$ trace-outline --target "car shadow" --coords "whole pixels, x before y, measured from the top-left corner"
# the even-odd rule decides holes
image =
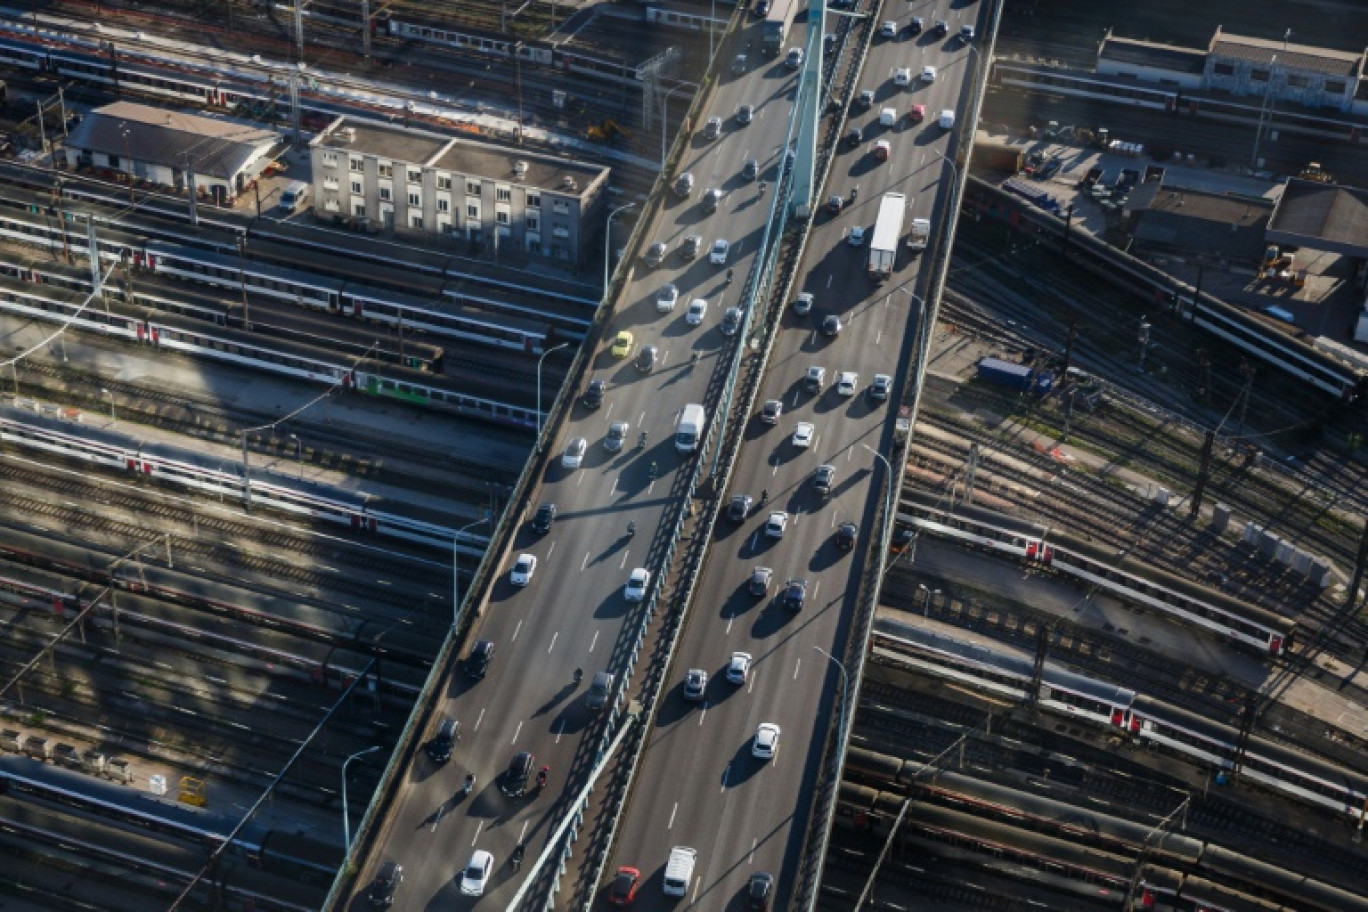
[[[779,605],[778,600],[772,598],[767,602],[762,610],[755,618],[751,627],[751,636],[758,640],[762,640],[781,632],[792,622],[797,615],[793,612]]]
[[[731,762],[722,774],[722,785],[727,789],[738,788],[751,780],[768,764],[751,756],[751,742],[752,732],[742,743],[735,752]]]
[[[767,596],[757,597],[751,594],[748,587],[749,581],[748,579],[735,588],[730,596],[723,600],[719,613],[719,617],[726,622],[738,619],[748,613],[758,604],[762,604]]]

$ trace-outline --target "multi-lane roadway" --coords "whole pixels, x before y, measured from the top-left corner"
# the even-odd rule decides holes
[[[824,655],[843,656],[877,498],[888,482],[887,469],[872,450],[890,457],[890,414],[898,404],[870,395],[875,374],[907,375],[910,343],[921,315],[920,259],[903,248],[892,278],[877,284],[865,275],[869,248],[847,243],[853,226],[864,226],[867,243],[883,192],[903,193],[908,199],[904,237],[913,217],[930,218],[938,227],[947,215],[937,206],[954,175],[939,156],[953,156],[949,132],[936,124],[941,109],[965,111],[971,46],[958,37],[961,25],[976,24],[977,7],[938,2],[895,6],[898,38],[874,38],[859,87],[876,93],[869,109],[857,104],[847,122],[864,134],[858,144],[843,143],[821,198],[840,195],[846,204],[838,215],[824,208],[816,217],[794,291],[813,294],[812,312],[802,316],[788,306],[759,399],[782,402],[782,414],[774,426],[752,416],[726,497],[768,493],[768,504],[742,523],[722,519],[672,669],[671,689],[659,706],[647,753],[607,871],[628,865],[644,874],[636,908],[659,908],[672,900],[662,894],[660,880],[672,846],[695,847],[698,863],[686,904],[707,909],[741,908],[752,874],[767,873],[775,877],[774,909],[790,906],[828,728],[840,706],[843,673]],[[751,749],[758,726],[767,722],[780,726],[780,748],[774,760],[757,759]],[[741,686],[727,681],[724,671],[734,651],[752,656],[750,678]],[[702,701],[686,699],[683,686],[690,668],[706,671],[710,678]],[[774,571],[771,591],[757,598],[746,585],[758,565]],[[844,522],[856,522],[862,543],[851,552],[838,549],[837,533]],[[806,581],[802,610],[786,608],[782,596],[788,580]],[[763,528],[772,509],[790,516],[783,539],[767,538]],[[805,389],[804,378],[813,366],[825,368],[825,383],[818,394]],[[830,494],[819,493],[814,475],[823,464],[835,469]],[[799,448],[792,439],[799,422],[813,425],[812,444]],[[836,383],[843,371],[857,374],[854,395],[843,396]],[[824,336],[820,327],[831,314],[843,323],[838,337]],[[894,85],[895,71],[909,66],[916,78],[908,87]],[[881,139],[891,143],[888,162],[878,163],[873,145]],[[891,106],[899,115],[893,128],[879,125],[880,111]],[[925,106],[926,120],[914,124],[908,114],[913,105]],[[930,35],[936,18],[946,20],[948,36]],[[912,17],[923,17],[927,31],[911,35]],[[925,66],[936,67],[935,82],[920,81]],[[712,108],[720,112],[731,101],[724,90]]]
[[[642,772],[608,872],[625,863],[644,871],[638,907],[659,905],[662,868],[671,845],[695,846],[700,858],[687,900],[718,909],[738,896],[755,870],[775,873],[781,899],[791,890],[823,741],[841,679],[816,647],[840,655],[871,516],[870,495],[888,480],[867,447],[886,450],[891,401],[876,401],[866,392],[874,374],[906,371],[905,338],[918,317],[915,259],[904,252],[892,281],[877,286],[864,275],[867,250],[846,243],[850,226],[870,222],[884,189],[906,193],[911,217],[931,215],[944,169],[933,152],[948,152],[946,134],[933,123],[908,124],[908,106],[959,107],[966,52],[953,37],[977,7],[899,9],[899,20],[946,18],[952,37],[877,41],[864,72],[880,101],[857,119],[877,119],[880,106],[896,105],[900,123],[839,155],[830,193],[859,184],[859,198],[838,216],[818,216],[800,282],[817,300],[809,316],[786,315],[761,398],[781,400],[784,412],[774,426],[750,422],[731,488],[756,498],[751,516],[737,524],[722,520],[675,664],[675,678],[696,667],[711,676],[701,701],[685,701],[678,687],[660,704]],[[587,378],[608,385],[601,407],[577,404],[565,425],[547,436],[548,470],[486,600],[475,637],[496,644],[488,672],[478,681],[456,669],[436,716],[460,720],[463,733],[446,765],[418,755],[359,885],[363,891],[381,861],[393,859],[405,872],[395,909],[506,907],[527,872],[507,864],[519,842],[534,859],[563,812],[563,785],[592,764],[601,717],[586,701],[595,672],[622,669],[640,607],[624,597],[624,587],[636,567],[658,576],[667,543],[658,525],[696,455],[680,455],[673,444],[675,424],[686,403],[699,402],[740,337],[722,334],[722,315],[737,303],[765,227],[786,136],[798,74],[779,60],[760,59],[760,25],[752,21],[738,38],[738,51],[751,39],[750,72],[722,80],[674,172],[695,176],[688,198],[670,197],[643,240],[668,245],[662,265],[634,264],[602,350]],[[549,787],[514,798],[501,791],[499,778],[520,750],[550,768]],[[481,901],[460,894],[461,871],[477,849],[493,853],[494,869]],[[940,68],[938,81],[894,91],[890,76],[896,66],[929,64]],[[751,739],[761,721],[777,723],[781,732],[777,757],[763,762],[752,757]],[[749,652],[753,663],[745,684],[729,684],[721,672],[733,652]],[[795,613],[774,601],[789,579],[806,580],[804,607]],[[760,599],[744,590],[755,565],[773,568],[773,587]],[[844,520],[858,524],[861,543],[852,551],[837,550],[834,536]],[[537,558],[528,584],[514,586],[510,571],[523,552]],[[546,502],[556,504],[556,520],[544,535],[532,530],[533,513]],[[767,538],[760,529],[773,509],[789,516],[783,539]],[[828,371],[821,393],[803,392],[801,377],[814,364]],[[811,478],[820,463],[835,468],[830,494],[819,494]],[[560,455],[578,437],[588,445],[579,467],[567,467]],[[875,166],[868,146],[881,137],[892,141],[891,161]],[[623,449],[611,452],[604,442],[614,422],[628,423]],[[834,339],[816,332],[821,318],[838,314],[845,327]],[[791,440],[798,421],[814,425],[811,445],[799,449]],[[680,292],[672,311],[661,312],[658,292],[668,282]],[[614,334],[631,332],[630,351],[619,357],[609,349]],[[853,396],[834,389],[843,370],[859,375]],[[709,253],[719,238],[730,242],[726,263],[714,263]],[[702,122],[713,115],[723,120],[719,137],[706,140]],[[696,259],[684,259],[681,248],[691,234],[702,239]],[[652,370],[637,366],[643,346],[658,347]],[[694,300],[707,301],[701,323],[688,318]],[[703,204],[709,189],[723,192],[715,212]],[[477,778],[470,797],[459,794],[468,771]],[[747,158],[760,165],[754,180],[742,174]],[[745,103],[755,108],[748,124],[735,115]]]

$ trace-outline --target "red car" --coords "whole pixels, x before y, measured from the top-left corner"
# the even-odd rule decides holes
[[[918,124],[923,122],[925,117],[926,111],[925,105],[921,104],[913,104],[909,111],[909,119],[912,124]]]
[[[618,869],[608,889],[607,900],[610,905],[627,906],[633,902],[637,891],[640,879],[640,870],[627,866],[623,866]]]

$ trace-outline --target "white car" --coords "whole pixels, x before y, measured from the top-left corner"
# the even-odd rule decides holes
[[[702,323],[706,314],[707,308],[707,301],[703,299],[694,299],[690,304],[686,316],[686,322],[690,325],[696,326]]]
[[[893,77],[893,81],[896,86],[904,87],[909,85],[912,81],[912,72],[910,67],[902,67],[895,70]]]
[[[513,585],[521,587],[529,584],[536,570],[538,561],[535,555],[528,553],[522,553],[518,557],[510,573],[510,580]]]
[[[651,578],[650,572],[644,568],[636,568],[632,572],[624,588],[624,598],[629,602],[641,602],[645,597]]]
[[[753,757],[764,760],[771,760],[776,756],[779,744],[780,730],[779,726],[773,723],[766,722],[759,725],[753,739],[751,751]]]
[[[880,34],[885,38],[896,38],[898,31],[898,27],[896,21],[889,20],[882,23]]]
[[[680,293],[674,284],[670,283],[663,286],[657,294],[656,305],[658,312],[663,313],[671,312],[674,308],[677,302]]]
[[[728,681],[734,684],[745,684],[748,679],[749,670],[752,662],[752,656],[745,652],[733,652],[725,673]]]
[[[462,895],[482,897],[494,866],[494,859],[490,852],[483,850],[476,850],[461,876],[460,891]]]
[[[920,79],[925,83],[932,83],[936,81],[937,75],[936,67],[929,65],[923,67]]]
[[[730,244],[726,239],[718,239],[714,243],[710,252],[710,262],[717,265],[726,265]]]
[[[854,396],[858,387],[859,379],[857,372],[846,371],[839,374],[836,387],[838,395],[845,397]]]
[[[862,226],[854,226],[851,229],[847,239],[849,245],[858,247],[863,244],[865,236],[865,228]]]
[[[776,511],[769,514],[765,527],[765,535],[771,538],[782,539],[788,522],[788,517],[786,513],[781,511]]]
[[[807,448],[811,446],[815,431],[813,423],[801,422],[796,425],[792,438],[793,446],[800,448]]]
[[[576,469],[581,466],[587,447],[587,441],[581,437],[576,437],[570,441],[565,450],[562,459],[562,467],[568,469]]]

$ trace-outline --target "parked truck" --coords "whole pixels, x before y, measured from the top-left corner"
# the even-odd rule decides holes
[[[985,357],[978,363],[978,375],[981,379],[1022,392],[1033,392],[1043,396],[1053,387],[1054,375],[1051,371],[1037,371],[1028,365],[1004,361],[994,357]]]
[[[1024,154],[1020,148],[990,143],[976,143],[973,147],[971,165],[976,168],[1014,173],[1021,171],[1024,166]]]
[[[687,454],[696,449],[703,435],[706,419],[706,414],[703,405],[690,403],[685,406],[678,421],[675,439],[675,444],[678,451]]]
[[[907,241],[907,247],[914,251],[923,251],[927,246],[931,230],[931,223],[929,219],[913,218]]]
[[[886,279],[892,272],[895,266],[898,244],[901,237],[906,204],[905,194],[889,192],[882,197],[870,244],[868,272],[875,281]]]

